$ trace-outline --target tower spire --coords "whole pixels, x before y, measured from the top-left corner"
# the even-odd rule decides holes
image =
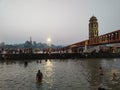
[[[32,37],[30,35],[30,48],[32,48]]]

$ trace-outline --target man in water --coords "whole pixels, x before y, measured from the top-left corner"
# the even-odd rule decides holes
[[[103,73],[103,71],[102,67],[99,67],[99,75],[101,76],[105,75]]]
[[[113,77],[112,80],[117,80],[117,76],[116,73],[113,73]]]
[[[43,77],[43,75],[41,71],[39,69],[36,75],[36,80],[37,82],[41,82]]]

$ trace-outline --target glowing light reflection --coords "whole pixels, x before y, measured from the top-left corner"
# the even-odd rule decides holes
[[[53,75],[53,72],[54,74],[53,69],[53,65],[51,61],[49,60],[47,60],[45,66],[45,74],[46,78],[45,82],[51,84],[52,86],[53,81],[53,77],[52,79]]]

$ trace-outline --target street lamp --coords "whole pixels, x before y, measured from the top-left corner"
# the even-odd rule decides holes
[[[50,49],[51,43],[51,38],[49,38],[51,37],[47,38],[48,49],[47,52],[50,53],[51,53],[51,47]]]
[[[51,44],[51,38],[50,37],[48,38],[47,39],[48,46],[52,45]]]

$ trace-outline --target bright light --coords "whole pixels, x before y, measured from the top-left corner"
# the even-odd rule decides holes
[[[47,42],[48,46],[51,46],[51,38],[49,38],[51,37],[47,38]]]
[[[51,42],[51,38],[49,38],[48,37],[47,42]]]

